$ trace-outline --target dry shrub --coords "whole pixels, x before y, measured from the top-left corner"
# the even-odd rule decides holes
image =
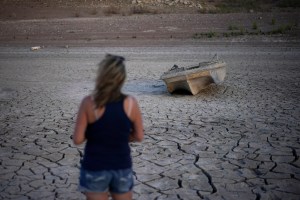
[[[80,17],[80,13],[76,12],[75,15],[75,17]]]
[[[97,9],[92,9],[90,13],[92,15],[97,15],[98,13]]]
[[[158,14],[158,11],[148,7],[140,6],[133,6],[132,8],[131,6],[130,13],[131,14]]]
[[[103,12],[106,16],[107,15],[120,14],[120,9],[118,7],[114,6],[110,6],[106,8],[105,8]]]

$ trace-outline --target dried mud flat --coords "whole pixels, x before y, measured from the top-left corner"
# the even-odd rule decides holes
[[[79,159],[82,154],[82,147],[78,148],[73,145],[70,136],[72,132],[77,109],[81,98],[92,90],[96,65],[107,52],[120,54],[126,57],[128,76],[124,91],[135,96],[139,101],[143,114],[146,138],[142,144],[132,144],[135,178],[134,199],[299,199],[300,166],[299,155],[299,87],[300,77],[299,64],[300,58],[299,43],[295,42],[211,42],[194,43],[190,45],[143,47],[72,47],[68,49],[53,47],[34,52],[26,47],[0,47],[0,106],[1,144],[0,157],[0,199],[84,199],[83,195],[77,192]],[[175,63],[180,66],[192,64],[211,58],[216,52],[228,65],[228,75],[222,85],[212,85],[197,96],[178,94],[170,95],[159,78],[161,74]]]

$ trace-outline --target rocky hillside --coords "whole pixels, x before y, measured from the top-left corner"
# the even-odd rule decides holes
[[[121,7],[140,6],[147,6],[161,8],[161,7],[186,8],[212,9],[215,8],[219,9],[238,8],[258,8],[260,9],[270,7],[300,7],[300,0],[246,0],[185,0],[0,0],[0,6],[11,6],[20,7],[18,6],[33,7],[37,6],[40,7],[94,7],[117,6]]]
[[[201,1],[191,0],[132,0],[131,3],[131,4],[136,5],[142,5],[159,6],[177,6],[194,7],[203,8],[203,7],[200,2]]]
[[[285,11],[294,10],[292,11],[299,10],[300,4],[300,0],[229,0],[0,0],[0,20],[36,19],[41,18],[59,18],[82,17],[95,17],[111,15],[153,14],[162,13],[219,13],[242,12],[271,11],[280,9]]]

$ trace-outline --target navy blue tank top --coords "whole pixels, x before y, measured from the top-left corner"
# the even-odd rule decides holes
[[[93,171],[102,170],[114,170],[130,168],[132,167],[132,162],[130,153],[129,140],[129,135],[131,131],[132,127],[132,123],[126,114],[124,110],[123,105],[124,99],[117,102],[113,102],[106,104],[104,114],[97,120],[94,123],[88,124],[85,134],[87,141],[85,148],[84,156],[81,164],[84,169]]]

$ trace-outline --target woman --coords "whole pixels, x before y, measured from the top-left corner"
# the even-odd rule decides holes
[[[142,118],[137,101],[134,97],[124,95],[121,90],[126,77],[124,58],[119,56],[107,55],[99,66],[95,89],[92,95],[87,96],[82,100],[78,114],[73,139],[74,144],[78,145],[86,141],[85,151],[83,159],[81,163],[79,190],[85,193],[88,200],[94,200],[92,199],[103,200],[108,199],[108,193],[110,193],[113,199],[118,200],[132,199],[133,178],[132,171],[132,162],[130,152],[129,141],[136,141],[141,142],[144,136],[143,129]]]

